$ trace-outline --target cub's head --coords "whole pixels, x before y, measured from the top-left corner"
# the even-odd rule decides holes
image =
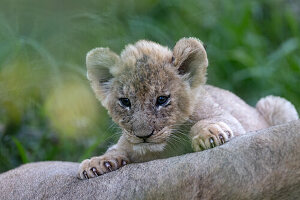
[[[127,45],[120,56],[116,54],[107,48],[96,48],[90,51],[87,55],[86,61],[87,65],[87,76],[97,97],[108,110],[113,120],[123,129],[123,133],[127,140],[137,148],[141,147],[147,148],[151,151],[162,151],[169,137],[176,126],[185,122],[193,112],[193,108],[194,96],[191,90],[206,82],[206,70],[208,63],[206,52],[201,41],[195,38],[183,38],[177,42],[172,51],[166,47],[150,41],[141,40],[133,45]]]

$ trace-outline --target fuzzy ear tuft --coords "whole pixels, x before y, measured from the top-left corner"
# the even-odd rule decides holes
[[[88,80],[90,80],[92,88],[96,95],[96,96],[102,103],[105,107],[105,100],[110,87],[110,83],[114,76],[114,72],[116,71],[117,65],[120,61],[120,60],[119,56],[107,48],[95,48],[87,53],[86,59],[87,75]]]
[[[187,77],[190,85],[192,87],[190,88],[194,88],[201,84],[205,84],[206,80],[206,72],[208,64],[208,61],[206,52],[202,42],[199,39],[195,38],[181,38],[176,44],[173,50],[173,56],[174,58],[173,63],[178,70],[180,74],[189,76]]]

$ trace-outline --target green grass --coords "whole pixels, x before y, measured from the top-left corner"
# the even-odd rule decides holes
[[[96,46],[107,46],[119,53],[126,44],[142,39],[152,40],[172,48],[176,41],[182,37],[198,37],[207,44],[210,64],[208,74],[208,83],[233,91],[253,106],[259,98],[269,94],[282,96],[293,102],[299,111],[300,103],[300,4],[296,1],[272,0],[230,0],[226,1],[168,0],[157,0],[101,1],[89,0],[85,1],[73,0],[60,1],[56,0],[47,0],[43,1],[33,0],[22,1],[18,0],[0,0],[0,173],[30,161],[53,160],[79,161],[90,156],[103,153],[107,147],[117,141],[119,130],[113,125],[106,112],[96,100],[85,77],[85,53]]]
[[[17,138],[13,137],[12,138],[12,139],[16,146],[20,157],[22,161],[22,163],[26,163],[30,162],[29,160],[25,149],[21,143]]]

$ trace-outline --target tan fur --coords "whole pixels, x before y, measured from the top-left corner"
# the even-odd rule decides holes
[[[87,55],[87,76],[97,97],[107,109],[113,120],[124,130],[117,144],[113,146],[102,156],[85,160],[80,164],[78,176],[82,179],[91,178],[115,170],[131,162],[142,162],[159,158],[164,154],[165,147],[173,134],[184,124],[188,124],[190,128],[190,136],[192,140],[192,146],[195,151],[199,151],[218,146],[228,141],[232,138],[250,131],[266,128],[276,122],[276,124],[298,119],[297,111],[288,101],[278,97],[259,102],[256,109],[248,105],[238,97],[228,91],[206,85],[206,71],[208,64],[206,52],[201,41],[195,38],[183,38],[176,43],[173,51],[154,42],[142,40],[133,45],[128,45],[119,56],[106,48],[97,48],[90,51]],[[169,96],[168,104],[159,107],[156,102],[159,96]],[[126,107],[120,103],[119,98],[126,98],[130,99],[131,107]]]
[[[256,104],[256,108],[267,121],[270,125],[277,125],[279,124],[288,122],[293,120],[298,119],[298,114],[296,111],[295,107],[290,102],[283,98],[274,96],[267,96],[267,97],[260,99],[258,103]],[[269,111],[272,110],[272,112]]]

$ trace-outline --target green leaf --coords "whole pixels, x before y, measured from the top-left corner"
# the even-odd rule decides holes
[[[21,143],[17,138],[13,137],[12,138],[12,139],[16,146],[18,150],[18,151],[23,163],[27,163],[31,161],[28,159],[27,153],[26,155],[26,151],[25,149]]]

